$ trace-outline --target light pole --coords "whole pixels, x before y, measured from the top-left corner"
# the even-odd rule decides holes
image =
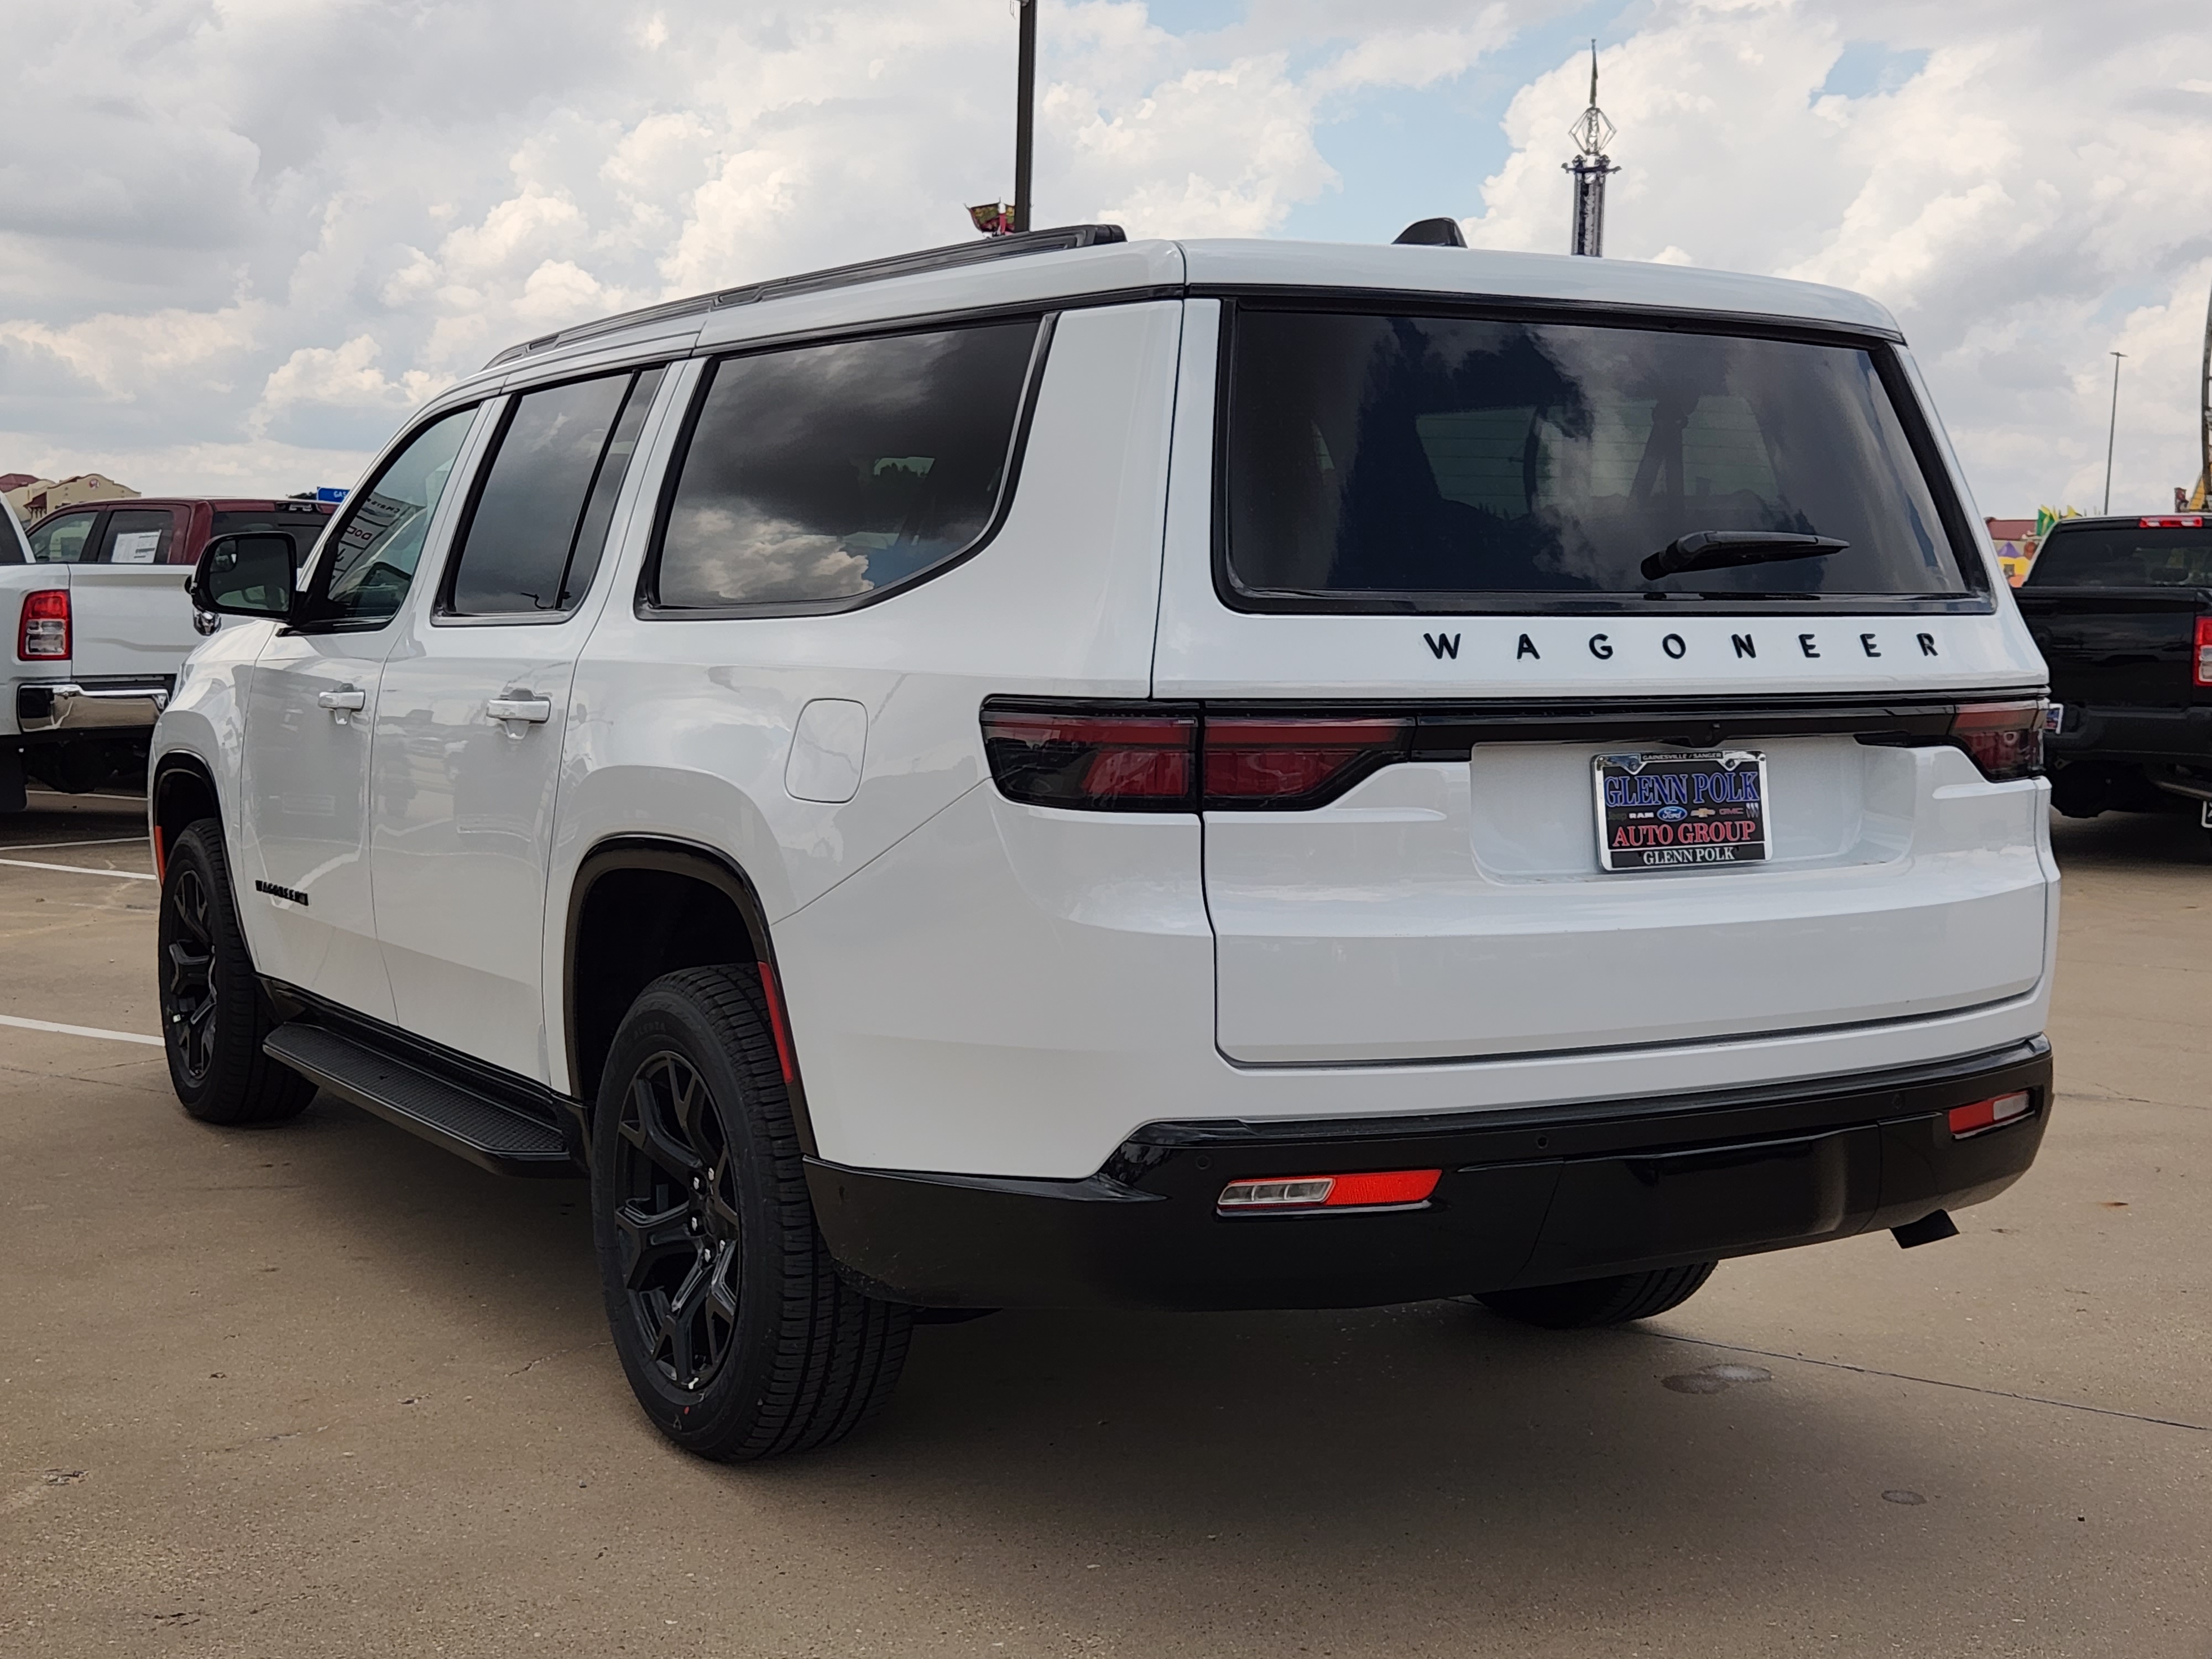
[[[2126,354],[2115,350],[2108,353],[2114,360],[2114,367],[2110,424],[2108,428],[2107,465],[2104,496],[2104,513],[2109,515],[2114,448],[2116,439],[2117,418],[2117,405],[2121,361]]]
[[[1035,80],[1036,53],[1036,17],[1038,0],[1017,0],[1018,10],[1018,93],[1014,194],[1011,228],[1015,234],[1031,229]]]

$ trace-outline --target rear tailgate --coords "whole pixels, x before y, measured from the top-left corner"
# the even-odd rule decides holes
[[[2047,915],[2044,787],[2032,777],[2040,670],[2018,619],[1993,602],[1969,531],[1919,476],[1900,416],[1873,414],[1899,388],[1869,349],[1734,341],[1705,362],[1683,337],[1506,321],[1400,319],[1361,335],[1334,313],[1334,346],[1272,325],[1218,354],[1265,447],[1259,465],[1234,414],[1218,453],[1230,476],[1218,503],[1172,503],[1154,696],[1198,708],[1205,748],[1204,890],[1217,940],[1217,1044],[1245,1064],[1367,1064],[1552,1054],[1836,1028],[1979,1007],[2033,992],[2043,973]],[[1744,855],[1612,870],[1605,781],[1663,757],[1718,755],[1757,781],[1769,844]],[[1823,562],[1638,576],[1640,561],[1696,526],[1838,540],[1863,552],[1820,551]],[[1686,847],[1729,815],[1717,788],[1665,811],[1663,836]],[[1267,781],[1308,786],[1329,774],[1328,748],[1368,742],[1357,720],[1376,723],[1377,753],[1276,809]],[[1280,752],[1237,758],[1239,731]],[[1977,719],[2003,728],[1991,743],[1965,732]],[[1639,397],[1621,390],[1638,374],[1662,382]],[[1669,374],[1698,388],[1670,407]],[[1299,753],[1298,721],[1319,735]]]
[[[2197,516],[2061,524],[2049,534],[2016,598],[2050,667],[2053,699],[2078,709],[2174,710],[2212,701],[2212,676],[2199,672],[2200,621],[2212,614],[2212,531]]]
[[[82,564],[69,568],[74,647],[70,670],[82,679],[172,680],[199,638],[193,625],[193,609],[184,591],[191,568],[174,564]]]
[[[2170,709],[2185,708],[2209,693],[2192,681],[2197,620],[2212,612],[2212,596],[2191,591],[2057,589],[2018,593],[2020,607],[2050,667],[2053,700],[2070,706]]]

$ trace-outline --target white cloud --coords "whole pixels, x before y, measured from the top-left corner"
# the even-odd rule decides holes
[[[258,408],[267,413],[303,404],[399,412],[424,399],[435,387],[434,377],[419,370],[410,370],[393,380],[375,365],[381,349],[369,335],[358,335],[336,349],[300,348],[267,377]]]
[[[963,237],[963,204],[1008,193],[1013,28],[1001,0],[767,0],[743,8],[682,0],[624,10],[579,0],[428,0],[406,7],[301,7],[285,0],[81,0],[10,20],[10,151],[0,160],[0,428],[14,432],[0,468],[108,471],[142,488],[299,487],[382,442],[405,406],[514,341],[621,306]],[[1902,317],[1990,511],[2101,494],[2108,349],[2126,350],[2116,501],[2155,505],[2194,472],[2196,333],[2212,270],[2212,83],[2185,66],[2212,61],[2212,24],[2199,0],[1650,0],[1616,21],[1602,52],[1604,103],[1620,125],[1607,245],[1620,256],[1792,274],[1869,289]],[[1281,234],[1303,210],[1391,168],[1491,246],[1557,250],[1566,236],[1565,131],[1587,95],[1587,60],[1564,36],[1571,0],[1254,0],[1205,30],[1170,30],[1143,0],[1042,0],[1038,216],[1042,223],[1114,216],[1136,234]],[[1465,144],[1395,137],[1398,104],[1449,97]],[[1861,88],[1830,74],[1870,54],[1886,66]],[[1510,149],[1483,180],[1466,158],[1495,154],[1500,123]],[[116,63],[159,64],[160,73],[117,77]]]
[[[1608,201],[1607,253],[1784,275],[1863,289],[1890,306],[1908,331],[1985,511],[2011,514],[2062,500],[2093,508],[2101,502],[2111,349],[2148,330],[2124,380],[2114,506],[2159,507],[2197,472],[2196,388],[2212,224],[2212,133],[2195,98],[2150,94],[2141,79],[2143,63],[2202,61],[2212,48],[2212,15],[2194,5],[2142,0],[2093,12],[2051,4],[1892,8],[1875,0],[1659,0],[1641,28],[1601,52],[1601,102],[1621,130]],[[1467,222],[1471,240],[1497,246],[1558,249],[1566,227],[1564,130],[1587,100],[1588,59],[1576,54],[1521,89],[1505,115],[1514,154],[1482,186],[1484,211]],[[1919,69],[1894,86],[1854,98],[1821,92],[1845,46],[1867,40],[1926,52]]]

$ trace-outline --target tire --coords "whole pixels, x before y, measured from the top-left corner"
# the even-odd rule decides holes
[[[196,821],[178,836],[165,859],[157,929],[159,1005],[172,1086],[186,1114],[200,1121],[228,1127],[272,1123],[295,1116],[313,1098],[315,1085],[264,1055],[261,1042],[276,1023],[262,990],[240,926],[219,825],[212,818]]]
[[[592,1133],[592,1194],[596,1245],[614,1347],[645,1414],[678,1446],[707,1458],[743,1462],[830,1445],[854,1431],[886,1405],[905,1360],[914,1310],[862,1294],[842,1278],[815,1222],[797,1133],[757,969],[749,965],[686,969],[656,980],[642,992],[618,1028],[603,1073]]]
[[[1680,1305],[1699,1290],[1716,1269],[1716,1261],[1554,1285],[1481,1293],[1475,1298],[1495,1314],[1520,1322],[1553,1329],[1583,1328],[1612,1326],[1654,1316]]]

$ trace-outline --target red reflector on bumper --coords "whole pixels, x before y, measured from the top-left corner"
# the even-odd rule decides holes
[[[2015,1120],[2027,1114],[2032,1099],[2027,1091],[2018,1091],[1948,1110],[1948,1118],[1949,1129],[1954,1138],[1962,1138]]]
[[[1440,1179],[1440,1169],[1382,1172],[1365,1172],[1326,1176],[1252,1178],[1231,1182],[1222,1190],[1217,1206],[1224,1210],[1281,1211],[1406,1206],[1426,1201]]]

